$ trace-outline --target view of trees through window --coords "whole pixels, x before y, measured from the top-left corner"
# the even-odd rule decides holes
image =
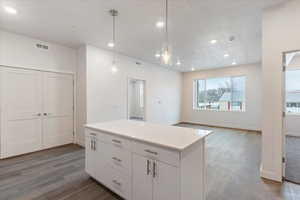
[[[207,110],[230,111],[245,111],[245,76],[240,76],[238,77],[228,77],[205,79],[199,80],[195,80],[194,85],[195,98],[194,101],[194,108],[198,109]]]
[[[300,70],[289,70],[287,71],[286,72],[286,111],[287,113],[296,114],[300,114]]]

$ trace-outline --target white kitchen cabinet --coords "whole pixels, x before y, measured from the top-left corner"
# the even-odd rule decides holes
[[[124,120],[86,125],[86,172],[110,189],[122,197],[129,200],[205,200],[205,153],[204,149],[205,141],[205,137],[211,133],[211,131],[175,127],[158,125],[142,122],[136,122]],[[95,151],[95,141],[98,147]]]
[[[92,176],[93,177],[97,178],[97,161],[98,163],[97,154],[97,149],[96,144],[97,146],[97,140],[96,136],[90,135],[86,137],[85,142],[85,152],[86,156],[85,163],[85,168],[86,172]]]
[[[104,143],[99,139],[98,138],[99,136],[95,133],[92,132],[87,136],[85,142],[86,140],[86,170],[91,176],[100,181],[101,179],[101,183],[105,184],[109,182],[108,174],[110,173],[109,168],[109,157],[107,149],[108,149],[108,144]]]
[[[180,191],[179,168],[142,156],[134,154],[133,157],[133,200],[138,200],[142,199],[149,200],[166,200],[164,199],[180,200]]]
[[[152,168],[152,164],[151,160],[146,158],[146,157],[135,154],[133,154],[133,159],[132,178],[133,182],[132,187],[133,187],[132,200],[142,200],[140,199],[147,200],[152,200],[153,198],[153,187]]]
[[[164,200],[169,199],[176,200],[180,200],[180,178],[179,167],[175,167],[164,163],[159,161],[153,161],[153,191],[153,200]]]

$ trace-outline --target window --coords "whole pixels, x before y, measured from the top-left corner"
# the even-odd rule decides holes
[[[240,76],[238,77],[226,77],[206,79],[196,80],[194,82],[194,109],[208,110],[225,111],[245,111],[245,76]]]
[[[300,114],[300,70],[290,70],[286,71],[286,112],[290,114]]]

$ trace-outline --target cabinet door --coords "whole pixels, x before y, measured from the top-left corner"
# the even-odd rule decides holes
[[[0,90],[1,100],[0,116],[1,120],[1,158],[3,158],[36,151],[41,149],[42,139],[42,127],[41,112],[42,106],[41,91],[41,73],[36,71],[17,69],[1,69],[1,76]]]
[[[66,144],[72,143],[73,141],[73,83],[73,77],[72,75],[53,73],[44,72],[43,75],[43,108],[43,118],[44,116],[43,125],[43,144],[44,148],[49,148]]]
[[[132,188],[133,188],[132,193],[132,199],[135,200],[152,200],[152,196],[153,186],[151,170],[150,166],[152,165],[152,161],[147,159],[146,157],[141,156],[134,154],[133,153],[133,158],[132,167],[133,171],[132,172],[133,183]]]
[[[85,161],[86,161],[85,169],[88,174],[94,178],[96,178],[96,168],[97,170],[96,164],[97,166],[96,157],[97,157],[95,147],[95,143],[96,139],[93,137],[86,137],[85,142],[86,143],[85,148],[86,157]]]
[[[94,167],[95,174],[94,178],[98,181],[107,186],[109,186],[109,175],[110,177],[109,171],[110,173],[109,169],[111,168],[109,165],[109,161],[110,161],[108,157],[109,153],[109,144],[102,142],[99,140],[95,140],[94,155],[93,153],[94,157],[93,158],[95,166]]]
[[[179,168],[160,162],[154,160],[153,165],[153,200],[164,200],[169,199],[176,200],[180,200],[180,187],[179,172]]]

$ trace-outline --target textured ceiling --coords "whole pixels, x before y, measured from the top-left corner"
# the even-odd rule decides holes
[[[117,19],[117,49],[120,53],[153,63],[161,63],[154,56],[157,51],[161,49],[163,41],[163,31],[156,28],[154,23],[163,17],[164,5],[164,0],[0,0],[1,5],[9,4],[17,8],[18,15],[9,15],[0,8],[0,28],[44,40],[56,42],[76,48],[84,43],[107,49],[107,44],[111,39],[111,18],[108,14],[108,9],[115,8],[121,13]],[[196,69],[203,69],[230,66],[234,59],[239,64],[255,63],[261,61],[262,17],[262,9],[289,0],[170,0],[170,40],[174,62],[179,58],[183,64],[180,66],[169,67],[183,71],[189,71],[192,67]],[[219,40],[215,45],[209,44],[212,39]],[[229,36],[235,36],[235,41],[229,42]],[[223,58],[225,53],[229,54],[229,58]]]

